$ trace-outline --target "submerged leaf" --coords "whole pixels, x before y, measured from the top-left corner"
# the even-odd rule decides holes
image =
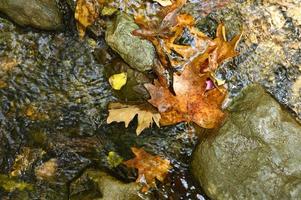
[[[159,156],[154,156],[146,152],[141,148],[140,149],[133,147],[131,148],[136,157],[133,159],[124,162],[125,165],[129,167],[138,169],[138,177],[135,182],[141,183],[144,185],[142,189],[143,193],[144,192],[148,191],[149,188],[157,186],[155,181],[156,179],[162,182],[163,182],[167,174],[169,169],[171,168],[169,160],[163,158]]]
[[[127,74],[126,72],[122,72],[122,73],[112,75],[109,79],[109,82],[113,89],[118,90],[119,90],[126,84],[127,80]]]
[[[25,189],[32,190],[32,185],[21,181],[19,181],[15,178],[10,178],[10,177],[6,175],[0,174],[0,187],[9,192],[13,192],[13,191],[18,189],[19,190],[23,190]]]
[[[109,124],[115,121],[116,122],[124,122],[126,128],[133,119],[137,114],[138,116],[138,125],[136,130],[136,134],[139,135],[144,129],[150,127],[154,121],[158,127],[161,116],[160,118],[160,114],[155,111],[152,107],[147,105],[148,104],[134,105],[129,105],[118,103],[110,103],[109,106],[109,115],[107,119],[107,123]]]
[[[107,161],[108,161],[110,167],[112,168],[116,167],[120,164],[121,164],[123,160],[124,159],[115,152],[114,151],[110,151],[107,157]]]
[[[114,14],[114,13],[118,11],[118,9],[114,7],[110,7],[106,6],[102,9],[101,15],[106,16],[110,16]]]

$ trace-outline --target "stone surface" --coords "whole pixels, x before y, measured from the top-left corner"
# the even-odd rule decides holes
[[[138,193],[140,188],[138,184],[134,183],[124,183],[104,172],[88,169],[90,170],[85,171],[84,174],[71,184],[70,191],[71,192],[70,199],[73,200],[89,199],[110,200],[114,199],[119,200],[137,200],[148,199],[146,198],[142,198],[141,194]]]
[[[22,26],[31,26],[39,29],[48,30],[56,30],[62,28],[63,24],[62,14],[61,14],[59,9],[55,0],[2,0],[0,3],[0,12],[4,13],[11,19],[18,24]]]
[[[132,35],[132,32],[140,27],[134,23],[133,19],[129,16],[123,13],[119,13],[115,18],[114,22],[108,23],[106,34],[106,41],[109,46],[114,50],[123,58],[125,62],[129,64],[131,67],[140,71],[144,71],[152,69],[154,58],[155,60],[155,50],[153,46],[149,41],[140,39],[140,38]]]
[[[258,85],[252,85],[242,92],[229,108],[229,117],[223,126],[215,133],[211,133],[211,136],[200,143],[193,154],[192,171],[195,177],[201,184],[208,196],[215,200],[234,199],[250,199],[254,200],[271,199],[299,199],[301,195],[301,127],[291,115],[283,110],[279,104]]]

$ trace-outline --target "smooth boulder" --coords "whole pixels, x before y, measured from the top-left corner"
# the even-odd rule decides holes
[[[62,14],[59,9],[57,5],[56,0],[2,0],[0,3],[0,12],[4,13],[11,19],[18,24],[22,26],[29,26],[40,29],[45,30],[57,30],[63,27],[63,19]]]
[[[208,196],[216,200],[247,199],[257,200],[270,199],[300,199],[301,195],[301,125],[286,111],[260,86],[255,84],[250,86],[246,89],[236,98],[228,109],[229,115],[224,125],[216,132],[212,131],[211,136],[201,141],[194,152],[191,166],[192,172],[203,188]]]
[[[124,13],[119,13],[112,22],[108,22],[105,39],[108,45],[121,56],[126,63],[131,67],[140,71],[144,71],[151,70],[152,68],[155,57],[155,50],[153,46],[149,41],[141,39],[139,37],[132,35],[132,32],[140,27],[134,22],[133,18]]]
[[[72,183],[70,187],[70,199],[73,200],[91,199],[108,200],[136,200],[149,199],[146,197],[142,199],[141,194],[138,193],[140,188],[138,184],[134,183],[124,183],[120,181],[106,173],[98,170],[89,169],[84,172],[84,174]]]

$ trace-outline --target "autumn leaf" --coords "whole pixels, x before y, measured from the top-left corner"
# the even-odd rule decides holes
[[[155,80],[154,84],[144,84],[152,97],[149,101],[153,106],[157,107],[161,115],[160,124],[164,126],[174,124],[181,122],[193,122],[204,128],[214,128],[223,120],[224,114],[221,109],[221,107],[226,95],[226,90],[221,86],[218,88],[214,88],[208,91],[206,81],[211,77],[206,74],[200,74],[194,71],[191,67],[187,67],[181,75],[174,74],[173,80],[174,78],[173,88],[175,95],[167,88],[163,86],[159,81]]]
[[[119,90],[126,84],[127,80],[127,74],[126,72],[122,72],[122,73],[112,75],[109,79],[109,82],[113,89],[118,90]]]
[[[136,180],[137,183],[141,183],[145,185],[143,187],[141,192],[145,192],[149,190],[149,188],[156,187],[156,183],[155,181],[156,179],[162,182],[163,182],[167,174],[169,169],[171,168],[169,160],[163,158],[159,156],[154,156],[146,152],[141,148],[140,149],[133,147],[131,148],[136,157],[133,159],[123,162],[127,167],[135,168],[138,169],[138,177]]]
[[[109,106],[109,115],[107,119],[107,123],[109,124],[115,121],[116,122],[124,122],[126,128],[133,119],[137,114],[138,116],[138,125],[136,130],[136,134],[139,136],[144,129],[150,127],[154,121],[156,125],[159,126],[159,122],[161,117],[159,113],[149,105],[147,104],[134,105],[130,105],[118,103],[110,103]]]
[[[172,4],[171,0],[154,0],[154,1],[159,3],[160,5],[166,7],[164,6],[168,6],[172,5]]]
[[[80,38],[82,38],[85,36],[86,28],[91,25],[92,25],[99,15],[99,4],[97,0],[77,0],[77,3],[75,11],[75,18],[77,21],[77,27],[79,34]]]

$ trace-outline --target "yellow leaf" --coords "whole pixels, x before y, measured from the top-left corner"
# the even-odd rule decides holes
[[[172,5],[172,2],[169,0],[154,0],[154,1],[159,3],[160,5],[165,7],[168,6]]]
[[[123,159],[121,156],[119,156],[116,152],[112,151],[110,151],[107,157],[107,161],[108,161],[110,167],[113,168],[117,167],[118,165],[122,163]]]
[[[137,114],[138,116],[138,125],[136,130],[136,134],[139,135],[144,129],[150,127],[154,121],[159,128],[159,122],[161,117],[159,113],[149,105],[148,104],[136,105],[129,105],[118,103],[110,103],[109,106],[109,115],[107,119],[107,123],[109,124],[115,121],[116,122],[124,122],[126,128],[133,119]]]
[[[127,80],[127,74],[126,72],[122,72],[122,73],[112,75],[109,79],[109,82],[113,89],[118,90],[119,90],[126,84]]]
[[[98,9],[99,5],[97,1],[93,0],[77,0],[77,3],[75,11],[75,18],[77,21],[77,27],[80,37],[83,38],[85,34],[86,28],[87,27],[93,24],[94,22],[97,18],[99,14]]]
[[[109,7],[105,6],[102,10],[101,14],[104,16],[110,16],[114,14],[117,10],[117,8],[111,7]]]

